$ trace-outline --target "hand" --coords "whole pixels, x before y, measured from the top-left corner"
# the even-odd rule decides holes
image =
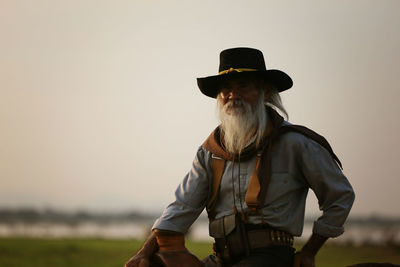
[[[294,262],[293,267],[315,267],[315,261],[314,256],[300,251],[301,252],[297,252],[294,256]]]
[[[126,267],[150,267],[150,262],[149,257],[146,256],[140,253],[139,253],[135,255],[123,266]]]
[[[155,234],[154,235],[153,231],[144,243],[141,249],[131,258],[128,261],[124,266],[127,267],[150,267],[150,263],[152,255],[154,255],[158,249],[158,247]]]

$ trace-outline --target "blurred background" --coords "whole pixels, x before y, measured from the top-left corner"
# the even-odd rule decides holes
[[[400,113],[398,80],[400,67],[400,2],[396,0],[280,1],[176,1],[96,1],[92,0],[72,1],[22,1],[0,0],[0,237],[39,237],[43,238],[94,237],[121,239],[143,238],[162,209],[172,201],[175,188],[189,169],[197,149],[217,124],[214,100],[201,94],[197,87],[196,78],[217,74],[220,50],[239,46],[254,47],[263,51],[268,69],[281,69],[292,77],[295,86],[282,94],[283,102],[289,113],[289,122],[306,126],[327,137],[343,164],[345,173],[356,191],[356,199],[344,235],[334,242],[358,244],[400,243],[399,174],[398,164]],[[309,192],[305,237],[311,230],[311,223],[320,213],[314,194]],[[209,241],[206,218],[202,217],[192,230],[192,239]]]

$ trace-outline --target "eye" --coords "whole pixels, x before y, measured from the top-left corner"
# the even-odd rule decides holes
[[[245,82],[242,82],[238,84],[238,88],[241,89],[245,89],[249,87],[249,84]]]
[[[228,90],[232,87],[229,83],[225,82],[223,84],[222,82],[220,89],[221,87],[221,91],[226,90]]]

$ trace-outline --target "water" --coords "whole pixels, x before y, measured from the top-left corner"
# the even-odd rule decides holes
[[[94,238],[117,239],[142,239],[148,236],[152,223],[152,221],[140,222],[100,223],[91,222],[75,224],[49,223],[42,223],[28,224],[24,223],[6,224],[0,224],[0,237],[21,237],[44,238]],[[394,225],[388,226],[365,224],[353,224],[346,226],[346,232],[338,238],[330,239],[329,242],[336,243],[342,243],[358,245],[371,244],[383,244],[389,242],[400,244],[400,225]],[[212,238],[208,236],[208,223],[204,221],[197,222],[191,227],[188,238],[198,241],[207,241],[211,242]],[[311,235],[312,229],[312,224],[306,222],[302,237],[295,239],[300,241],[304,241]]]

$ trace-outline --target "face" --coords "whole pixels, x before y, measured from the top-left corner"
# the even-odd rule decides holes
[[[260,94],[255,82],[251,80],[243,78],[233,78],[235,79],[230,79],[226,81],[221,85],[221,89],[219,93],[223,104],[224,105],[232,101],[230,104],[233,109],[242,108],[241,101],[245,101],[247,103],[252,107],[255,107],[258,101],[258,98]],[[235,100],[240,100],[236,102]],[[229,110],[226,111],[229,113]]]
[[[231,153],[240,153],[247,145],[252,136],[256,136],[257,143],[260,141],[263,135],[266,124],[266,115],[263,98],[264,93],[258,88],[263,88],[263,83],[260,81],[252,79],[235,78],[225,82],[221,87],[219,94],[217,96],[217,107],[219,118],[221,122],[221,131],[224,144],[226,149]]]

